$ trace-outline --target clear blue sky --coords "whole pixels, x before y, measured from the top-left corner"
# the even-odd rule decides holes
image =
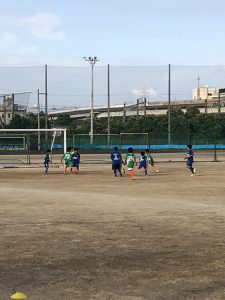
[[[224,38],[225,26],[224,18],[225,0],[111,0],[4,0],[0,0],[0,65],[37,65],[46,63],[52,65],[83,65],[82,57],[91,55],[100,57],[102,66],[108,64],[117,65],[166,65],[170,63],[176,65],[225,65],[225,42]]]

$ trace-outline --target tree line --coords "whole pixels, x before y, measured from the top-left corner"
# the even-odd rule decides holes
[[[219,143],[225,141],[225,114],[214,114],[200,113],[199,109],[195,107],[190,107],[184,112],[178,108],[171,109],[171,143],[192,143],[196,142],[211,143]],[[150,139],[153,142],[158,143],[167,141],[168,131],[168,115],[145,115],[147,116],[126,117],[125,120],[120,117],[112,118],[110,121],[110,134],[119,134],[124,132],[129,133],[149,133]],[[68,136],[71,137],[75,134],[88,134],[90,130],[90,119],[88,118],[78,125],[67,115],[63,114],[53,121],[49,121],[49,127],[60,126],[66,126],[68,130]],[[25,118],[18,115],[14,116],[7,128],[23,129],[28,128],[37,128],[37,115],[33,114],[28,114]],[[99,119],[95,117],[94,124],[94,133],[99,134],[107,134],[107,119],[105,118]],[[45,128],[45,117],[43,112],[40,116],[40,122],[41,128]]]

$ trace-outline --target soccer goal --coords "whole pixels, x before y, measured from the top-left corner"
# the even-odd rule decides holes
[[[81,149],[112,149],[113,146],[119,146],[120,144],[120,138],[118,134],[109,134],[111,135],[105,134],[94,134],[93,137],[93,141],[92,145],[91,142],[90,135],[86,134],[76,134],[74,135],[73,136],[73,147],[75,146]]]
[[[51,149],[52,151],[59,150],[66,152],[67,144],[67,132],[66,128],[53,128],[51,129],[0,129],[0,159],[1,163],[8,162],[6,163],[15,161],[15,163],[20,162],[27,163],[31,163],[31,150],[33,155],[40,154],[39,150],[41,150],[43,154],[47,149]]]
[[[149,147],[149,134],[147,133],[120,133],[120,143],[121,149],[126,149],[129,147],[131,147],[135,149],[145,149]]]

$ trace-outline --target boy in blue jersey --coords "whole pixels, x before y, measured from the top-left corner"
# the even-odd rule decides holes
[[[188,150],[186,154],[188,155],[184,158],[187,159],[187,164],[186,162],[187,168],[189,168],[191,171],[191,175],[189,176],[191,176],[195,175],[196,171],[196,170],[193,166],[194,161],[193,156],[194,158],[194,153],[192,149],[192,145],[187,145],[187,150]]]
[[[43,174],[48,175],[49,163],[51,162],[50,155],[51,151],[52,150],[48,149],[45,156],[44,161],[45,173]]]
[[[80,155],[78,151],[78,148],[74,148],[72,152],[71,158],[72,164],[72,171],[76,173],[77,174],[78,174],[80,162]]]
[[[139,161],[138,171],[139,170],[143,168],[144,170],[145,177],[147,174],[147,156],[146,156],[144,151],[141,151]]]
[[[114,176],[117,177],[117,172],[122,177],[121,169],[122,161],[122,156],[120,152],[118,151],[118,147],[114,147],[113,152],[111,154],[112,165],[112,169],[114,173]]]

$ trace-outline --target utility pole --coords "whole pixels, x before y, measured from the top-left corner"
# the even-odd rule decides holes
[[[168,76],[168,144],[171,144],[171,66],[169,63]]]
[[[139,99],[137,99],[137,117],[139,120]]]
[[[144,99],[144,116],[146,116],[146,96]]]
[[[46,64],[45,66],[45,129],[49,128],[48,127],[48,68]],[[48,137],[48,133],[46,131],[45,136],[45,147],[47,148]]]
[[[200,98],[200,78],[198,74],[197,82],[198,80],[197,94],[197,100],[201,99]]]
[[[40,95],[39,90],[38,88],[37,95],[37,115],[38,125],[38,129],[40,129]],[[40,151],[40,131],[38,131],[38,151]]]
[[[93,145],[93,140],[94,128],[94,67],[97,61],[99,61],[96,56],[94,57],[83,57],[83,59],[89,63],[91,67],[91,120],[90,137],[90,144]]]
[[[126,101],[124,102],[123,111],[123,122],[125,122],[126,118]]]
[[[110,144],[110,66],[108,63],[108,90],[107,88],[108,92],[108,121],[107,125],[108,141],[108,147]]]

